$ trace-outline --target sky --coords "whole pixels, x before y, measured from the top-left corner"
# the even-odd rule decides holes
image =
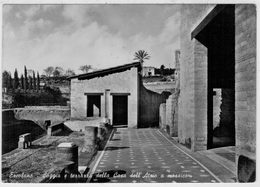
[[[44,69],[50,66],[59,66],[66,70],[69,68],[80,74],[79,67],[83,65],[90,65],[97,69],[102,69],[133,62],[134,53],[139,50],[145,50],[152,57],[145,61],[145,66],[150,66],[159,67],[163,64],[167,67],[174,68],[174,51],[180,48],[179,33],[179,5],[148,5],[134,4],[136,5],[104,4],[81,5],[3,5],[3,36],[2,69],[13,72],[16,67],[20,75],[23,71],[25,64],[28,69],[32,69],[42,74]]]

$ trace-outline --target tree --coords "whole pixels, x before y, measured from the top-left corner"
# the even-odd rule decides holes
[[[40,79],[39,72],[37,72],[37,91],[41,90],[40,89]]]
[[[164,75],[165,66],[163,65],[161,65],[160,70],[161,75]]]
[[[36,81],[35,72],[33,70],[33,90],[36,90]]]
[[[24,89],[25,86],[23,85],[25,84],[24,77],[25,76],[21,75],[20,80],[21,85],[21,89]]]
[[[26,66],[24,66],[24,89],[27,90],[28,88],[28,83],[27,70]]]
[[[68,76],[74,76],[75,74],[76,73],[72,70],[71,69],[67,69],[65,75]]]
[[[15,69],[14,76],[14,89],[17,89],[19,85],[19,81],[17,69]]]
[[[54,67],[50,66],[45,69],[44,70],[44,71],[46,75],[46,76],[51,77],[52,76],[54,71]]]
[[[31,76],[29,76],[29,90],[32,90],[33,88],[33,80]]]
[[[9,74],[8,83],[8,89],[12,89],[13,87],[13,82],[11,74]]]
[[[63,73],[64,69],[63,71],[63,68],[59,67],[55,67],[54,71],[53,72],[53,76],[56,77],[60,77]]]
[[[145,59],[146,60],[150,59],[150,57],[147,52],[143,50],[140,50],[136,52],[135,51],[134,58],[133,60],[137,60],[141,63],[143,63]]]
[[[3,83],[2,87],[4,88],[8,88],[9,79],[10,75],[10,73],[6,71],[5,70],[2,74],[2,85]]]
[[[82,65],[84,66],[80,66],[79,70],[80,70],[84,73],[88,73],[91,68],[92,70],[92,66],[90,65]]]

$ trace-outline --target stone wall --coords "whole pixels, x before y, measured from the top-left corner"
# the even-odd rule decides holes
[[[159,112],[159,126],[161,129],[165,129],[166,127],[166,103],[162,103],[161,105],[160,103]]]
[[[143,83],[144,87],[148,89],[158,93],[162,93],[163,91],[167,91],[172,93],[175,92],[177,84],[176,85],[176,81],[171,81],[173,82],[155,82]]]
[[[256,89],[256,9],[255,5],[235,5],[235,20],[236,24],[235,33],[235,81],[235,113],[236,137],[237,159],[236,159],[238,167],[238,177],[240,181],[245,181],[249,179],[255,168],[255,164],[253,164],[256,158]],[[248,159],[247,162],[241,162],[247,159],[239,159],[239,157]],[[241,175],[241,173],[245,173],[245,175]]]
[[[70,119],[70,110],[68,107],[64,107],[60,106],[61,107],[49,106],[31,106],[33,107],[27,106],[29,107],[21,108],[17,108],[13,109],[15,116],[16,119],[19,120],[28,120],[32,121],[38,125],[44,130],[46,130],[46,121],[50,121],[52,123],[49,125],[53,126],[57,125],[66,121]]]
[[[213,125],[212,129],[213,133],[212,147],[227,146],[234,146],[235,144],[235,123],[234,106],[235,102],[234,95],[234,91],[233,89],[225,88],[214,88],[213,91],[214,91],[213,96]]]
[[[205,144],[208,138],[204,136],[207,129],[205,129],[206,115],[205,103],[207,100],[206,93],[201,90],[196,88],[197,84],[206,91],[206,85],[207,73],[205,63],[207,59],[205,58],[207,53],[206,48],[195,39],[191,40],[191,33],[193,30],[201,21],[214,7],[214,5],[192,5],[182,5],[181,10],[181,25],[180,29],[181,37],[180,48],[181,53],[180,62],[180,95],[178,103],[179,108],[178,117],[178,136],[179,142],[188,146],[191,146],[192,150],[198,150],[205,149]],[[197,129],[195,132],[195,128]]]
[[[166,100],[168,96],[167,94],[160,94],[147,89],[141,84],[140,87],[140,106],[139,110],[140,110],[139,116],[139,120],[138,127],[159,127],[159,112],[160,104],[165,103]]]
[[[162,127],[170,136],[177,137],[178,135],[178,93],[173,93],[173,94],[169,96],[170,97],[166,100],[165,107],[165,123]],[[163,115],[164,114],[163,111],[161,111],[159,112]]]
[[[110,89],[110,93],[131,93],[128,96],[128,127],[137,127],[138,117],[138,87],[139,85],[138,68],[134,67],[129,70],[123,72],[111,74],[103,77],[97,77],[92,79],[86,80],[79,80],[76,78],[71,80],[71,118],[77,119],[81,119],[86,118],[87,110],[87,96],[83,93],[105,93],[106,89]],[[101,117],[105,117],[105,94],[101,95]],[[109,117],[112,121],[112,97],[113,96],[109,95]]]
[[[181,9],[181,49],[180,72],[180,83],[179,114],[179,123],[178,134],[180,143],[189,144],[194,151],[207,149],[207,104],[207,88],[208,69],[207,64],[207,48],[195,38],[191,39],[191,33],[201,22],[216,5],[183,5]],[[256,9],[255,5],[235,5],[235,127],[236,145],[238,176],[239,181],[252,181],[255,174],[256,125]],[[225,111],[226,115],[221,114],[220,119],[220,125],[222,120],[227,124],[234,120],[228,108],[225,107],[225,103],[222,103],[223,108],[221,110]],[[231,95],[227,89],[224,93],[222,90],[223,97],[227,93],[228,97],[225,97],[227,103]],[[231,70],[232,62],[230,66],[226,66]],[[222,88],[233,89],[230,87],[224,87]],[[231,54],[233,49],[229,48]],[[228,106],[233,106],[229,102]],[[232,89],[230,92],[234,92]]]
[[[222,94],[221,89],[214,89],[212,90],[216,93],[213,96],[213,129],[214,129],[218,127],[219,127],[220,123],[221,106],[222,102]]]

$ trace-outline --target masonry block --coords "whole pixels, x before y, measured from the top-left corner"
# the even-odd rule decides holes
[[[32,144],[31,138],[31,134],[29,133],[25,133],[27,134],[23,134],[19,136],[18,148],[22,149],[26,149],[30,147]]]
[[[71,142],[63,142],[58,145],[56,149],[56,158],[55,165],[58,167],[64,168],[66,173],[77,173],[78,171],[78,146],[75,144]]]

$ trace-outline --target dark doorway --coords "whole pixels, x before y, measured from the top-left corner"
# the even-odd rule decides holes
[[[221,7],[221,11],[202,29],[195,38],[207,47],[208,55],[208,112],[207,117],[208,121],[208,137],[207,148],[212,148],[235,145],[235,14],[234,5],[226,5]]]
[[[101,115],[101,96],[99,95],[88,95],[87,98],[87,117],[100,117]]]
[[[119,95],[121,96],[113,96],[113,126],[127,126],[128,116],[128,97],[123,95]]]

